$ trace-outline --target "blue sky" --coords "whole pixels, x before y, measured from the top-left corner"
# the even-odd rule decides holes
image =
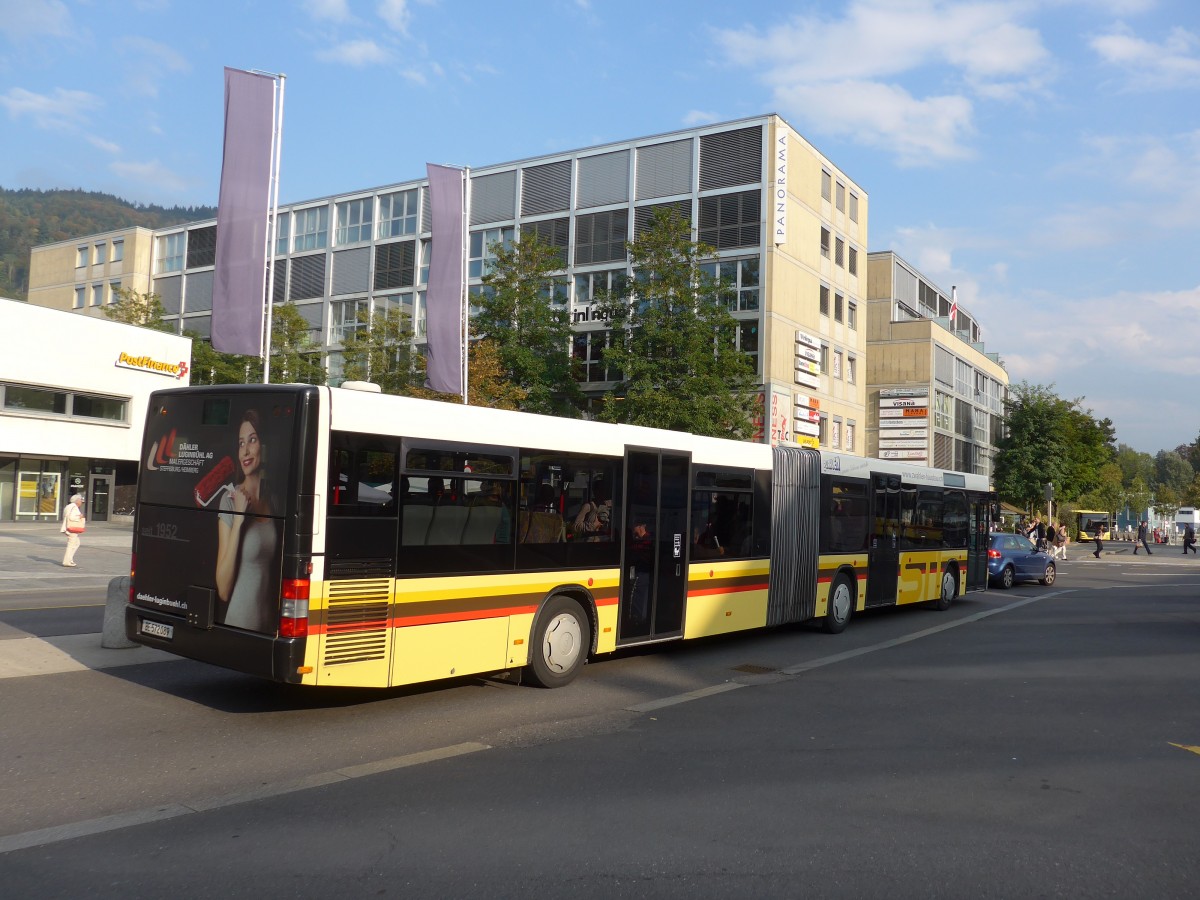
[[[208,0],[76,0],[0,0],[0,187],[97,189],[143,203],[215,205],[220,170],[224,65],[287,73],[281,200],[301,200],[422,177],[426,161],[477,166],[777,111],[870,194],[869,250],[895,249],[945,291],[957,284],[960,303],[980,320],[987,351],[999,352],[1013,380],[1045,384],[1115,423],[1119,440],[1148,453],[1194,440],[1200,432],[1200,7],[1194,0],[846,0],[840,3],[677,0],[532,0],[516,3],[439,0]]]

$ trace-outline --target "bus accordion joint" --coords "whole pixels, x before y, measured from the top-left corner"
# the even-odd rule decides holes
[[[295,579],[288,578],[283,581],[281,595],[281,610],[279,628],[279,636],[285,638],[299,638],[306,637],[308,633],[309,596],[310,582],[309,578]]]

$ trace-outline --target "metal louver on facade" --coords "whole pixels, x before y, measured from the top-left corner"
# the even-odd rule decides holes
[[[570,203],[570,192],[571,160],[564,160],[547,164],[529,167],[522,170],[522,192],[521,207],[522,215],[535,215],[555,212],[568,211]]]
[[[370,279],[370,247],[360,247],[348,250],[336,251],[332,254],[332,279],[331,292],[334,296],[353,293],[363,293],[369,289]]]
[[[292,258],[291,263],[292,275],[289,296],[292,301],[324,297],[325,290],[326,254],[322,253]]]
[[[651,221],[656,214],[673,213],[686,222],[690,223],[692,218],[692,202],[689,198],[688,199],[667,203],[657,204],[637,207],[635,211],[634,236],[636,240],[649,226]]]
[[[410,287],[414,284],[415,266],[415,241],[408,240],[383,244],[378,244],[375,249],[375,262],[374,285],[375,290],[391,290],[404,287]]]
[[[522,224],[522,231],[536,234],[540,241],[558,252],[562,267],[566,266],[570,242],[569,238],[570,228],[569,218],[564,217]]]
[[[629,150],[622,150],[615,152],[580,158],[578,162],[578,186],[576,202],[577,208],[588,208],[610,204],[627,202],[629,194]]]
[[[773,450],[771,525],[772,560],[769,577],[767,625],[771,626],[807,620],[815,615],[817,574],[819,554],[820,453],[813,450],[776,446]]]
[[[214,272],[210,270],[188,274],[185,289],[184,312],[191,313],[212,310]]]
[[[636,199],[641,200],[687,193],[691,193],[693,178],[693,140],[687,139],[637,148]]]
[[[287,278],[289,267],[289,260],[282,258],[277,258],[267,266],[275,265],[277,267],[272,284],[272,303],[275,304],[283,303],[287,295],[286,291],[287,287]]]
[[[186,268],[211,266],[215,264],[216,236],[216,225],[191,230],[187,232]]]
[[[758,190],[702,197],[699,202],[699,240],[720,250],[742,247],[758,246],[761,239],[761,196]]]
[[[154,283],[154,292],[158,294],[164,310],[168,314],[177,314],[181,311],[182,291],[182,276],[177,275],[164,278],[155,278]]]
[[[428,186],[424,186],[420,188],[420,205],[421,209],[420,218],[420,231],[428,234],[431,230],[431,224],[432,220]]]
[[[515,209],[516,170],[472,177],[470,183],[470,225],[475,225],[515,219]]]
[[[701,190],[707,190],[760,182],[762,178],[764,155],[761,126],[700,136],[699,186]]]

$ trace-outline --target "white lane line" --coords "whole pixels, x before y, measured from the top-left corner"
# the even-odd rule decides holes
[[[482,743],[467,742],[317,774],[261,787],[254,790],[212,799],[183,803],[170,804],[0,837],[0,854],[31,848],[148,823],[288,794],[366,776],[450,758],[492,748]]]
[[[88,670],[96,670],[149,663],[179,661],[183,657],[142,646],[117,649],[102,648],[102,633],[91,633],[44,638],[32,637],[9,638],[0,640],[3,652],[0,656],[0,679],[36,676]]]
[[[742,683],[732,682],[728,682],[676,695],[626,707],[626,711],[637,712],[648,712],[737,689],[748,686]]]

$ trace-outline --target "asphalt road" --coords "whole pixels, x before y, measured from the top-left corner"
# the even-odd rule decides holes
[[[0,819],[0,885],[12,897],[302,896],[630,897],[1192,897],[1200,874],[1196,804],[1200,796],[1200,564],[1155,559],[1076,559],[1063,566],[1057,584],[970,595],[946,613],[906,609],[862,616],[840,637],[796,627],[597,661],[569,688],[551,692],[475,678],[404,692],[299,692],[184,660],[0,679],[0,754],[5,770]],[[86,610],[20,608],[11,594],[0,596],[0,629],[59,633]]]

